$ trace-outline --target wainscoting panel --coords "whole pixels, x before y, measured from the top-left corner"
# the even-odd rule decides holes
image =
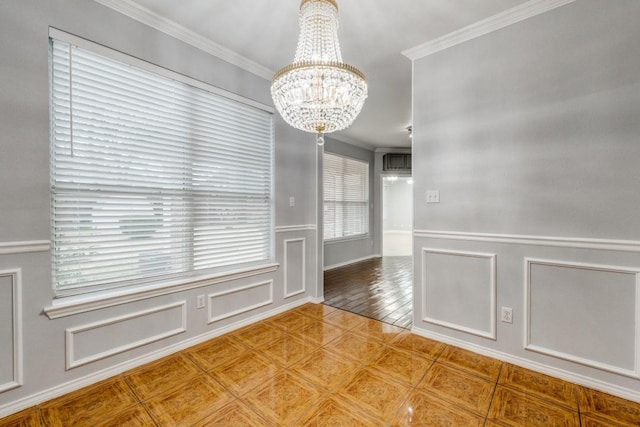
[[[93,323],[72,328],[66,329],[66,362],[67,370],[99,360],[179,334],[185,332],[187,327],[186,316],[187,316],[186,301],[178,302]]]
[[[639,379],[640,349],[638,333],[640,329],[640,269],[632,268],[527,258],[525,262],[526,269],[525,316],[525,347],[530,350]]]
[[[0,393],[21,386],[23,373],[22,368],[22,326],[21,303],[21,273],[20,269],[0,271]]]
[[[496,340],[496,255],[493,254],[422,248],[422,269],[423,321],[490,339]]]
[[[209,324],[241,314],[273,303],[273,280],[265,281],[214,293],[208,295],[208,322]]]
[[[306,289],[305,281],[306,273],[305,267],[306,255],[306,238],[297,238],[284,240],[284,280],[285,298],[292,297],[304,293]]]

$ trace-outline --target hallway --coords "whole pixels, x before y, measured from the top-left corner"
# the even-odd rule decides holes
[[[326,271],[324,275],[324,304],[404,328],[410,329],[412,325],[412,258],[408,256],[388,256],[365,261]]]

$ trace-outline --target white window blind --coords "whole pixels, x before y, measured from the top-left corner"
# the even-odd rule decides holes
[[[133,65],[137,60],[125,63],[55,39],[51,39],[51,127],[52,265],[55,293],[57,297],[117,287],[157,283],[162,280],[187,278],[272,259],[272,113],[186,83],[183,76],[178,80],[167,77],[167,70],[157,73]]]
[[[324,153],[324,180],[324,239],[332,239],[367,234],[369,230],[369,163],[329,153]]]

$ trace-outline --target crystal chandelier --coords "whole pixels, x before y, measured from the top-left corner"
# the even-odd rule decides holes
[[[338,38],[338,8],[335,0],[302,0],[299,15],[300,33],[294,62],[277,71],[274,76],[271,91],[275,106],[285,121],[293,127],[308,132],[317,133],[319,146],[324,143],[324,134],[345,129],[351,125],[363,107],[367,94],[367,84],[364,74],[354,67],[343,63]]]

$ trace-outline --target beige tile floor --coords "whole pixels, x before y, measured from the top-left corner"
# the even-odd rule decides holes
[[[545,426],[640,426],[640,405],[415,335],[403,329],[323,305],[308,304],[295,309],[122,374],[103,382],[53,400],[0,420],[0,426],[373,426]]]

